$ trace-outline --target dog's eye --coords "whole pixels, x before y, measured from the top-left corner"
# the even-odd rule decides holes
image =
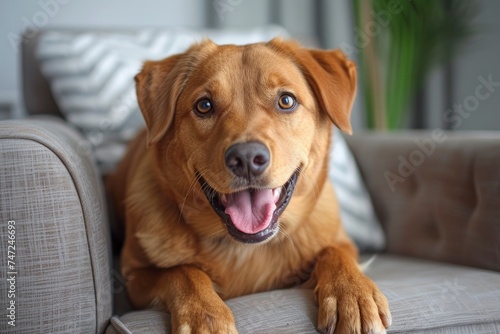
[[[213,106],[212,102],[208,99],[205,98],[198,101],[195,105],[195,109],[198,114],[204,116],[208,114],[213,110]]]
[[[295,109],[297,104],[297,103],[294,97],[288,94],[284,94],[280,96],[278,101],[278,105],[281,110],[287,111],[291,111]]]

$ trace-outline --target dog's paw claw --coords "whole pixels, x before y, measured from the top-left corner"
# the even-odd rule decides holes
[[[359,282],[355,286],[364,288],[355,290],[351,288],[349,283],[341,282],[337,282],[323,286],[317,287],[317,294],[319,307],[318,314],[318,330],[322,333],[386,333],[386,329],[391,325],[392,321],[387,301],[385,297],[378,289],[372,281],[365,277],[359,277]]]
[[[213,304],[191,303],[189,307],[178,309],[171,313],[172,325],[172,332],[178,334],[199,334],[220,333],[237,334],[237,331],[233,315],[228,307],[221,301],[213,301]]]
[[[318,318],[318,330],[322,333],[327,334],[334,333],[337,322],[337,299],[333,297],[329,297],[322,300],[320,304]]]

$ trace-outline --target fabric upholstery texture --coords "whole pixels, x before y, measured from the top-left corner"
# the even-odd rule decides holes
[[[150,333],[166,333],[170,332],[166,329],[170,327],[170,316],[165,311],[157,310],[143,310],[139,311],[134,311],[120,317],[114,316],[110,319],[110,324],[105,334],[111,334]]]
[[[388,333],[438,333],[442,334],[469,333],[500,333],[500,274],[483,270],[409,258],[386,255],[379,255],[366,270],[367,275],[373,279],[387,296],[392,311],[393,323]],[[274,291],[240,297],[227,301],[234,314],[239,334],[271,333],[276,334],[305,333],[318,333],[315,329],[317,314],[317,308],[312,290],[300,289]],[[165,312],[153,310],[131,312],[121,317],[113,317],[107,333],[170,333],[170,318]]]
[[[437,129],[434,133],[411,132],[384,134],[366,133],[348,138],[348,142],[359,165],[379,218],[386,232],[387,252],[406,255],[495,270],[500,271],[500,134],[495,132],[467,133],[454,134],[450,133],[440,134]]]
[[[0,322],[0,333],[102,333],[107,326],[111,313],[110,260],[109,237],[103,191],[95,165],[90,156],[78,152],[79,142],[84,139],[60,121],[8,121],[0,123],[0,222],[1,232],[0,267],[4,276],[7,265],[7,222],[14,219],[16,228],[16,253],[15,257],[16,281],[16,327],[9,326],[3,313]],[[7,295],[8,286],[6,279],[1,279],[0,286],[2,301]]]

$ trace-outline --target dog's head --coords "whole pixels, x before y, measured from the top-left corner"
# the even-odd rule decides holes
[[[185,52],[157,62],[147,62],[136,78],[138,100],[148,128],[148,143],[157,147],[159,165],[164,159],[176,164],[176,181],[189,180],[188,191],[192,191],[194,182],[200,182],[197,192],[204,193],[209,204],[226,225],[225,230],[236,240],[248,243],[262,242],[277,234],[279,227],[278,219],[293,197],[302,196],[321,187],[326,178],[328,150],[331,122],[345,132],[351,133],[350,112],[354,97],[356,84],[355,66],[339,51],[306,50],[294,43],[275,39],[269,42],[242,46],[228,45],[219,46],[207,40],[193,46]]]

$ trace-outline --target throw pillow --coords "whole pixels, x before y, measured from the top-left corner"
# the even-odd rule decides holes
[[[340,213],[343,224],[347,232],[355,242],[362,253],[371,252],[375,252],[383,250],[385,246],[385,237],[380,223],[377,218],[368,192],[361,177],[357,164],[348,146],[343,137],[338,130],[334,129],[332,137],[330,162],[329,177],[334,187],[340,207]]]
[[[51,30],[43,33],[37,46],[36,54],[42,72],[50,83],[54,97],[61,111],[69,123],[77,127],[88,140],[82,148],[82,153],[94,154],[101,173],[110,172],[123,155],[128,142],[144,124],[138,105],[135,90],[134,76],[139,72],[145,60],[158,60],[184,51],[193,43],[207,37],[219,44],[245,44],[266,41],[278,36],[287,36],[286,32],[281,27],[272,26],[253,30],[239,31],[169,29],[165,30],[142,30],[134,32],[120,32]]]

